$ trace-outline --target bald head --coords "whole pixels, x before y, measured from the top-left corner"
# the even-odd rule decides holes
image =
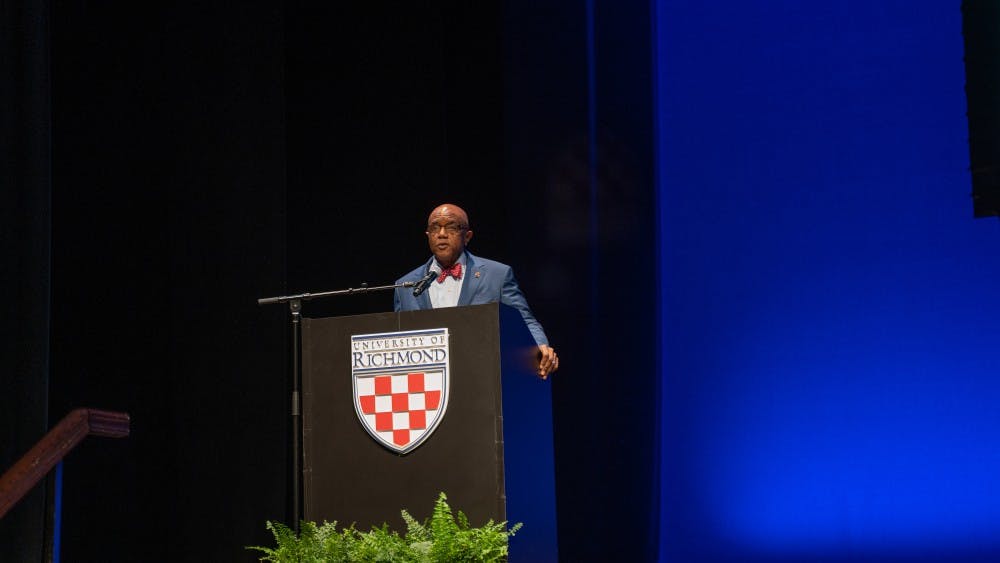
[[[436,207],[429,215],[427,225],[427,232],[428,242],[431,250],[440,265],[445,268],[449,268],[455,263],[465,250],[466,246],[473,234],[469,227],[469,221],[466,212],[455,204],[443,204]]]
[[[431,212],[428,218],[428,225],[434,223],[436,219],[446,218],[449,220],[457,221],[468,228],[469,224],[468,216],[465,211],[457,205],[447,203],[438,206]]]

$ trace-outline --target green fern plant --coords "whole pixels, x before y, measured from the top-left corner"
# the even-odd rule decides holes
[[[268,521],[266,525],[275,538],[276,547],[250,546],[246,548],[264,553],[260,561],[279,563],[397,562],[404,563],[499,562],[507,560],[509,539],[523,526],[519,522],[508,530],[505,522],[496,523],[491,520],[479,528],[472,528],[465,514],[459,510],[456,517],[447,503],[447,496],[442,492],[437,499],[431,518],[420,523],[404,509],[400,512],[407,527],[406,536],[401,536],[384,524],[363,534],[352,526],[337,531],[336,522],[326,522],[317,526],[315,522],[301,521],[301,532],[297,535],[284,524]]]

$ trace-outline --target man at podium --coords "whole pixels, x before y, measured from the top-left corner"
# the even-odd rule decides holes
[[[467,215],[460,207],[452,204],[442,204],[435,208],[428,217],[426,233],[432,256],[427,262],[400,278],[397,282],[416,282],[415,289],[399,288],[395,289],[394,308],[397,312],[501,302],[519,311],[535,341],[540,353],[538,375],[544,379],[559,368],[559,359],[554,349],[550,346],[542,326],[535,318],[508,265],[472,255],[466,248],[473,235]]]

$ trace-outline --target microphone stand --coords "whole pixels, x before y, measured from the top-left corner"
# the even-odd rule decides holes
[[[291,414],[293,437],[291,446],[292,466],[291,470],[292,502],[292,518],[293,528],[296,534],[300,533],[300,523],[303,517],[302,506],[302,489],[301,480],[302,458],[301,403],[300,395],[301,383],[301,352],[300,347],[302,302],[317,299],[335,296],[358,294],[400,288],[414,287],[418,282],[409,281],[395,284],[370,287],[364,283],[358,288],[350,288],[338,290],[261,298],[257,300],[259,306],[275,304],[288,303],[290,312],[292,345],[292,375]]]

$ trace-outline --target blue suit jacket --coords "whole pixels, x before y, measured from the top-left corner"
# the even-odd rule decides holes
[[[547,346],[548,340],[540,323],[535,319],[525,298],[518,285],[510,267],[499,262],[477,257],[465,251],[466,266],[463,275],[463,282],[457,306],[475,305],[498,302],[517,309],[520,313],[537,344]],[[394,300],[394,311],[424,310],[433,308],[428,293],[424,291],[419,297],[413,297],[413,288],[396,288]],[[432,256],[427,262],[405,275],[395,282],[418,281],[426,274],[434,260]]]

